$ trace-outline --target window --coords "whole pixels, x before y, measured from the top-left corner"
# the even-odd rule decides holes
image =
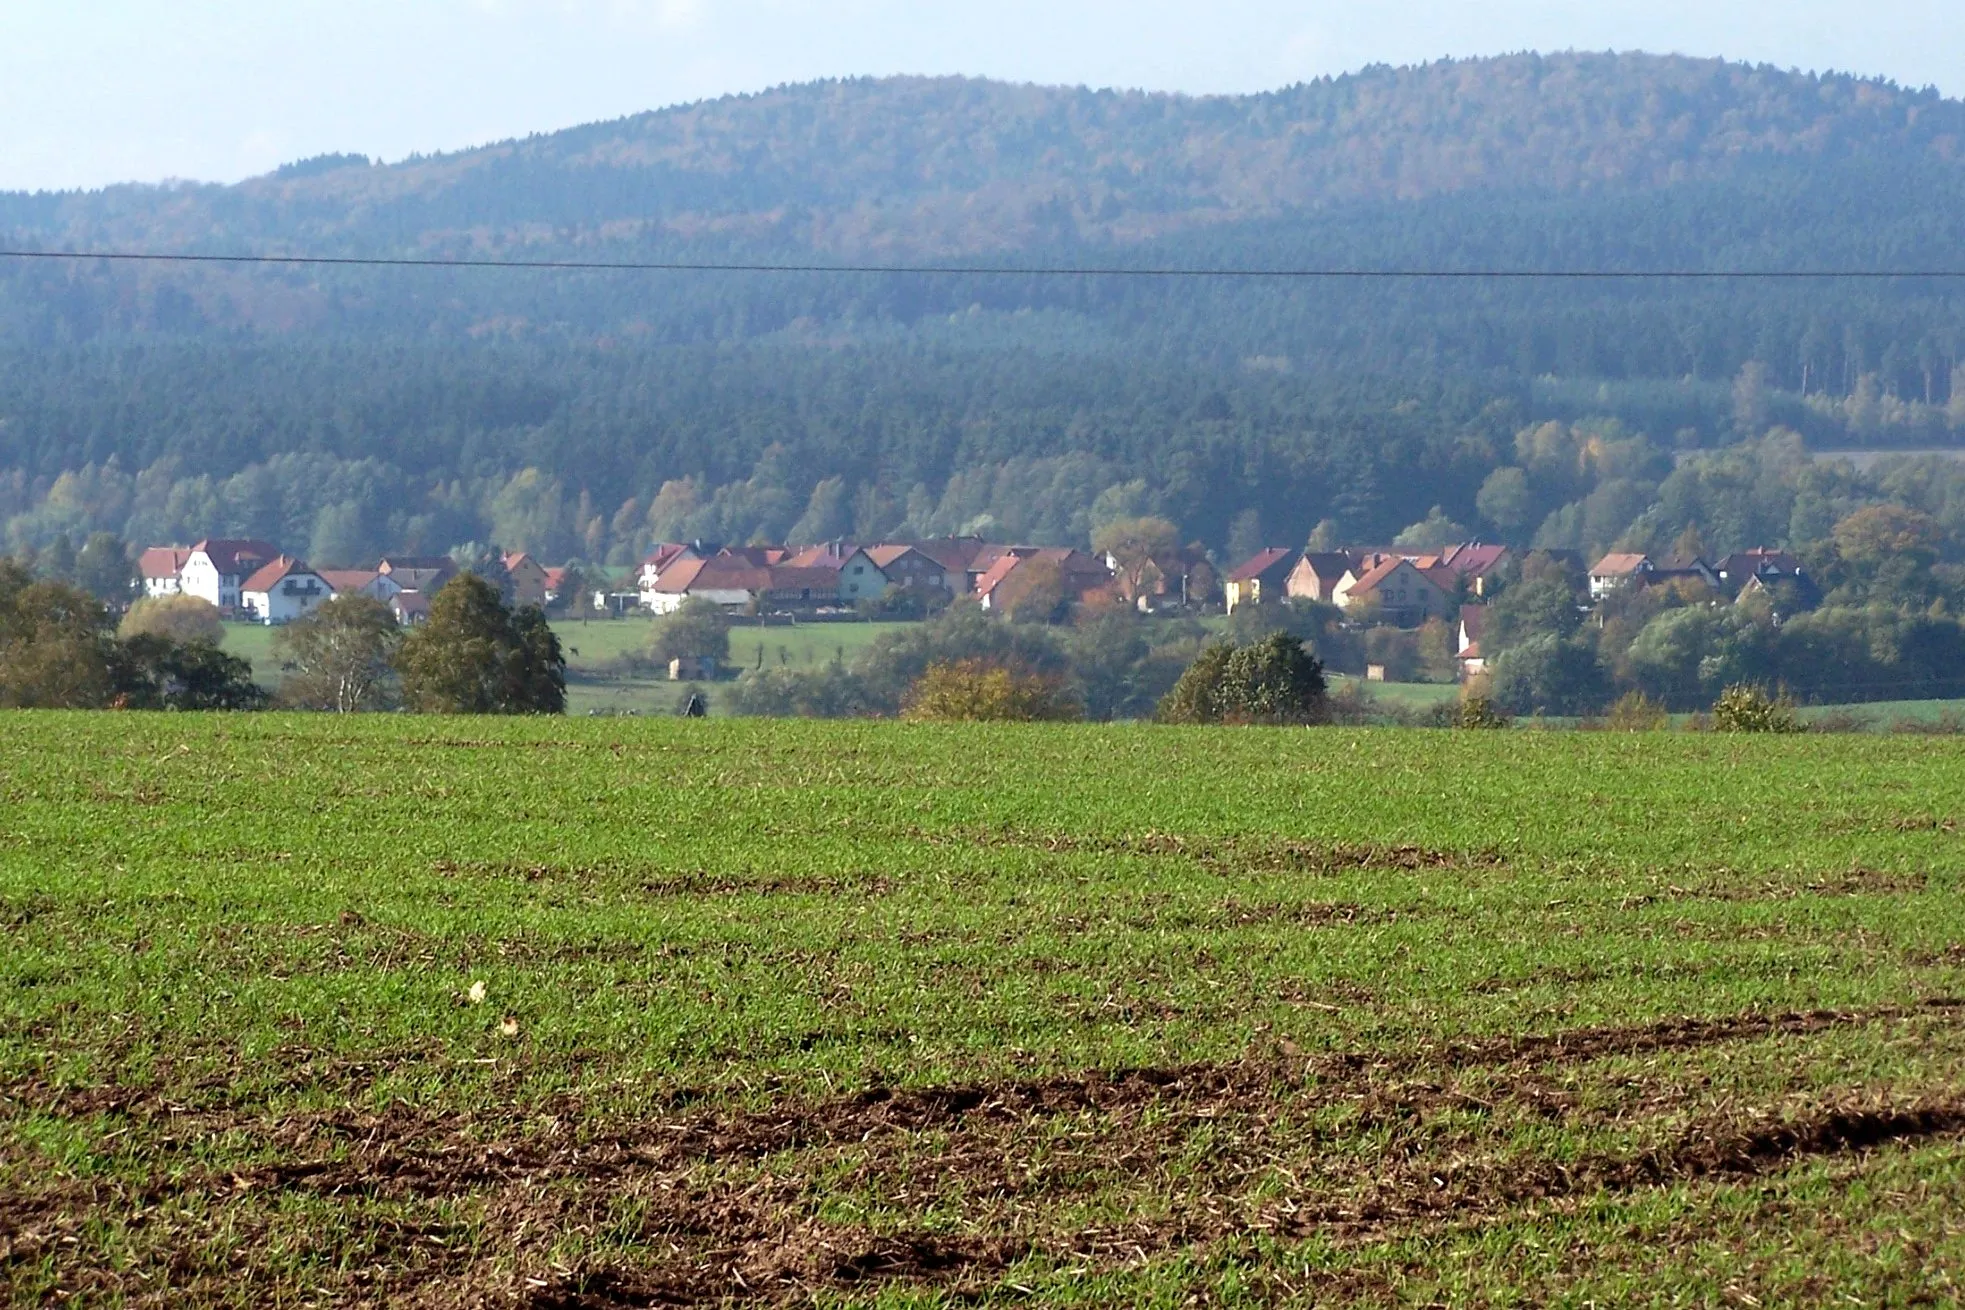
[[[863,565],[855,565],[852,570],[852,572],[855,576],[862,575],[865,570]]]

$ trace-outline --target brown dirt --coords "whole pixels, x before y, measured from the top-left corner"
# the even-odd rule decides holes
[[[1355,869],[1437,870],[1499,868],[1506,862],[1495,852],[1453,852],[1413,845],[1318,843],[1261,835],[1194,837],[1158,832],[1097,836],[1057,832],[1045,833],[1006,829],[982,829],[954,833],[914,829],[906,835],[933,846],[1008,847],[1058,853],[1115,854],[1140,857],[1167,856],[1190,859],[1218,873],[1250,871],[1332,873]]]
[[[762,1111],[689,1110],[595,1124],[572,1099],[526,1115],[447,1115],[398,1105],[376,1112],[333,1110],[267,1120],[245,1109],[189,1112],[153,1097],[33,1086],[8,1089],[13,1103],[67,1116],[116,1115],[166,1149],[153,1178],[120,1192],[53,1180],[0,1197],[0,1286],[53,1259],[68,1287],[139,1293],[133,1269],[180,1268],[195,1289],[214,1223],[250,1236],[277,1222],[283,1198],[329,1199],[363,1221],[370,1283],[339,1285],[345,1298],[457,1305],[497,1300],[542,1307],[689,1304],[723,1299],[790,1300],[899,1280],[958,1294],[986,1292],[1027,1254],[1107,1266],[1262,1233],[1365,1238],[1415,1224],[1478,1219],[1544,1200],[1775,1171],[1798,1159],[1965,1132],[1965,1102],[1937,1099],[1904,1105],[1828,1104],[1789,1117],[1696,1120],[1665,1147],[1639,1154],[1568,1161],[1484,1159],[1464,1127],[1430,1127],[1443,1111],[1476,1109],[1547,1118],[1573,1116],[1578,1102],[1550,1070],[1608,1056],[1686,1049],[1959,1010],[1957,1001],[1863,1011],[1740,1015],[1439,1044],[1402,1051],[1253,1057],[1245,1061],[792,1099]],[[1200,1131],[1211,1135],[1204,1168],[1181,1179],[1177,1213],[1103,1229],[1061,1230],[1045,1217],[1056,1200],[1117,1185],[1154,1189]],[[1391,1135],[1383,1158],[1326,1157],[1304,1116],[1340,1103]],[[913,1197],[899,1213],[944,1213],[934,1230],[843,1225],[819,1218],[830,1196]],[[561,1271],[548,1258],[562,1235],[607,1230],[630,1201],[637,1216],[618,1256],[602,1249]],[[1248,1183],[1283,1158],[1340,1172],[1278,1201],[1251,1203]],[[143,1258],[120,1272],[89,1258],[90,1223],[102,1218],[131,1224]],[[255,1143],[267,1162],[214,1174],[196,1166],[195,1143],[230,1132]],[[450,1231],[441,1215],[480,1203],[477,1244]],[[247,1272],[229,1294],[280,1291],[279,1271]],[[1456,1070],[1491,1070],[1475,1095],[1452,1085]],[[370,1232],[373,1206],[397,1217],[390,1232]],[[949,1206],[959,1207],[964,1228],[943,1232]],[[498,1255],[517,1272],[492,1274]]]

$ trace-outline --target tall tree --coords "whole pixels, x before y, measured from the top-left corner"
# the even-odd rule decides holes
[[[430,619],[405,639],[395,661],[406,706],[418,712],[456,714],[554,714],[563,712],[565,700],[564,658],[545,618],[531,607],[514,614],[491,583],[469,572],[447,582],[432,601]]]
[[[393,708],[399,699],[393,662],[404,638],[392,612],[382,603],[361,593],[337,596],[306,617],[279,630],[273,648],[294,670],[280,689],[282,702],[296,707],[346,713]]]

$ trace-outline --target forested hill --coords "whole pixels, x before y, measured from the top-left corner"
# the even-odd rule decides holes
[[[627,558],[650,531],[778,535],[801,523],[866,532],[994,524],[1038,539],[1076,538],[1097,499],[1164,510],[1212,544],[1249,510],[1283,541],[1330,517],[1359,539],[1382,539],[1439,506],[1462,522],[1521,427],[1613,419],[1653,443],[1639,466],[1784,425],[1817,442],[1946,445],[1965,422],[1965,287],[1932,279],[1797,284],[1100,280],[1070,277],[580,273],[0,263],[0,521],[14,546],[103,525],[161,537],[249,531],[332,557],[496,535],[503,545]],[[93,193],[0,196],[0,240],[20,248],[338,255],[1341,268],[1876,269],[1965,267],[1965,103],[1877,82],[1679,58],[1571,53],[1376,69],[1258,96],[1193,98],[938,79],[863,80],[784,88],[387,166],[344,155],[306,161],[236,186],[116,187]],[[1551,484],[1521,534],[1588,488]],[[1742,410],[1732,384],[1751,365],[1753,395]]]
[[[1732,177],[1762,161],[1883,164],[1916,172],[1965,170],[1965,105],[1886,84],[1679,58],[1567,54],[1382,68],[1257,96],[1200,98],[1012,85],[961,79],[888,79],[813,84],[709,102],[382,168],[356,157],[324,157],[236,187],[120,188],[85,195],[9,199],[4,222],[54,241],[138,241],[171,248],[276,247],[275,242],[369,252],[709,238],[858,257],[883,252],[930,255],[1048,248],[1061,242],[1128,243],[1230,222],[1470,191],[1569,193]]]

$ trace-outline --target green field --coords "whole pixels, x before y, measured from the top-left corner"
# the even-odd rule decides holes
[[[1914,1303],[1955,1299],[1965,1258],[1965,743],[1950,739],[700,722],[102,715],[0,717],[0,1276],[13,1303],[642,1305],[718,1301],[1142,1303]]]
[[[613,714],[666,715],[674,711],[682,688],[664,679],[629,673],[618,664],[624,656],[638,655],[649,645],[651,618],[633,618],[554,622],[568,665],[568,713],[579,717],[594,712]],[[887,623],[834,623],[760,628],[737,626],[731,632],[732,662],[743,669],[755,667],[761,654],[767,665],[813,668],[842,657],[849,662],[881,633],[902,625]],[[275,690],[284,678],[273,645],[276,629],[253,624],[226,624],[225,649],[252,662],[256,681]]]

